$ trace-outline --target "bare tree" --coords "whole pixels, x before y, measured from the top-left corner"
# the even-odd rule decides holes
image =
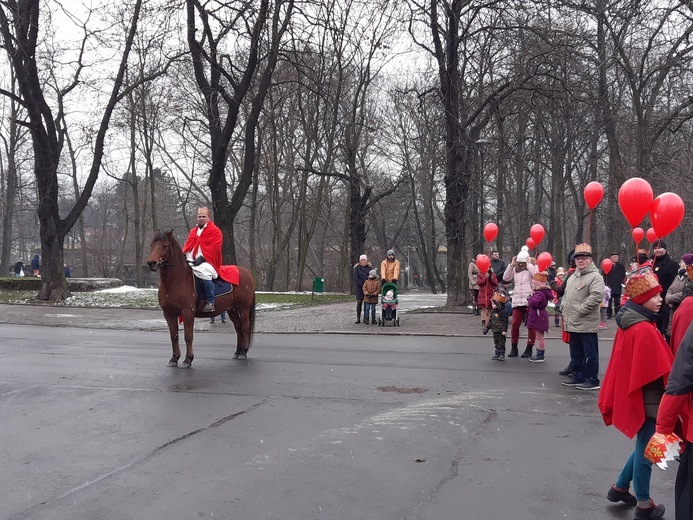
[[[63,126],[61,115],[63,104],[59,101],[57,112],[52,108],[46,94],[47,86],[44,82],[40,68],[39,31],[42,26],[40,2],[10,0],[0,4],[0,31],[5,50],[8,54],[18,82],[19,96],[4,90],[0,92],[21,104],[27,114],[28,121],[20,122],[30,129],[34,150],[34,173],[36,178],[39,198],[38,211],[40,226],[42,262],[42,287],[38,295],[38,299],[54,301],[64,299],[70,295],[63,271],[63,248],[66,235],[72,228],[87,204],[98,176],[104,149],[104,142],[112,113],[122,94],[120,90],[141,7],[141,0],[136,0],[132,8],[132,16],[111,92],[100,122],[94,145],[94,155],[89,174],[81,194],[65,218],[61,218],[59,205],[60,187],[57,176],[67,129]],[[55,85],[60,101],[78,85],[83,63],[79,60],[72,78],[65,86]],[[81,61],[86,43],[87,28],[85,23],[83,28],[85,35],[79,57]]]
[[[234,230],[235,219],[241,209],[251,183],[256,162],[256,130],[259,116],[277,64],[281,41],[293,14],[294,0],[261,0],[258,6],[251,2],[230,5],[213,1],[186,0],[188,29],[187,37],[197,84],[204,101],[210,141],[211,163],[208,180],[216,222],[221,228],[225,237],[223,251],[226,262],[236,263],[236,250]],[[244,155],[241,172],[230,197],[226,173],[230,141],[238,127],[242,105],[247,102],[251,107],[244,122]]]

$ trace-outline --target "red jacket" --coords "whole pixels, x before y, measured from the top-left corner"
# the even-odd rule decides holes
[[[642,390],[643,386],[660,378],[665,382],[670,371],[673,357],[667,343],[652,321],[641,321],[625,329],[618,327],[609,363],[602,384],[598,401],[598,405],[606,425],[612,424],[629,438],[633,438],[643,425],[645,418],[645,409]]]
[[[685,332],[680,342],[675,342],[673,332],[671,347],[676,353],[670,377],[658,411],[656,431],[665,434],[673,433],[678,421],[682,423],[684,438],[689,442],[693,442],[693,423],[690,419],[693,412],[693,328],[689,319],[688,324],[680,323],[681,327]],[[690,302],[693,298],[685,299],[676,312],[675,317],[683,318],[683,314],[679,314],[686,302]]]
[[[491,303],[495,288],[498,286],[498,281],[495,273],[491,273],[490,277],[485,273],[479,273],[476,278],[479,289],[477,304],[480,307],[491,308]]]

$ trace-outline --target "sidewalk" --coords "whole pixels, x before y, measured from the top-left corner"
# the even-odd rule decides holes
[[[428,336],[482,337],[481,318],[468,313],[445,309],[446,295],[412,291],[400,294],[398,310],[401,326],[395,327],[391,321],[382,327],[375,325],[355,324],[355,303],[336,303],[307,307],[258,310],[255,331],[261,333],[281,334],[294,333],[405,335]],[[16,324],[100,329],[166,331],[167,327],[161,311],[126,308],[106,308],[53,306],[48,304],[24,305],[0,304],[0,324]],[[229,319],[225,325],[217,318],[216,323],[211,325],[207,319],[196,319],[195,332],[229,332],[234,328]],[[613,340],[616,323],[610,319],[607,330],[599,331],[600,341]],[[547,339],[560,339],[560,329],[552,327],[547,335]],[[521,330],[521,343],[526,336],[524,326]]]

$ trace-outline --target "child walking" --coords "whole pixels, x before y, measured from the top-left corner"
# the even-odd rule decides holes
[[[534,274],[531,284],[534,291],[528,301],[528,309],[527,328],[535,331],[537,349],[535,354],[527,360],[533,363],[543,363],[545,359],[545,334],[549,329],[549,317],[546,307],[553,297],[553,293],[551,289],[548,285],[548,273],[545,271]]]
[[[609,302],[611,298],[611,288],[607,285],[605,285],[604,290],[604,295],[603,300],[600,306],[600,320],[599,329],[604,331],[607,327],[606,318],[607,320],[607,309],[609,305]]]
[[[369,272],[367,280],[363,283],[364,302],[365,306],[364,317],[364,324],[369,324],[369,310],[372,323],[377,325],[376,316],[376,306],[381,287],[381,283],[377,276],[377,271],[374,269]]]
[[[494,345],[494,354],[491,360],[505,361],[506,340],[509,321],[509,317],[512,313],[512,309],[507,292],[503,286],[498,286],[491,299],[491,308],[489,314],[489,320],[484,330],[484,334],[488,333],[489,329],[493,331]]]

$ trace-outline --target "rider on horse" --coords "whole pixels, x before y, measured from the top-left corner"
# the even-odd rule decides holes
[[[209,218],[210,210],[206,207],[199,207],[197,213],[197,226],[191,230],[182,249],[186,255],[195,277],[201,280],[204,287],[206,303],[202,312],[214,312],[214,305],[215,301],[213,280],[218,277],[222,261],[222,248],[223,236],[221,231]]]

